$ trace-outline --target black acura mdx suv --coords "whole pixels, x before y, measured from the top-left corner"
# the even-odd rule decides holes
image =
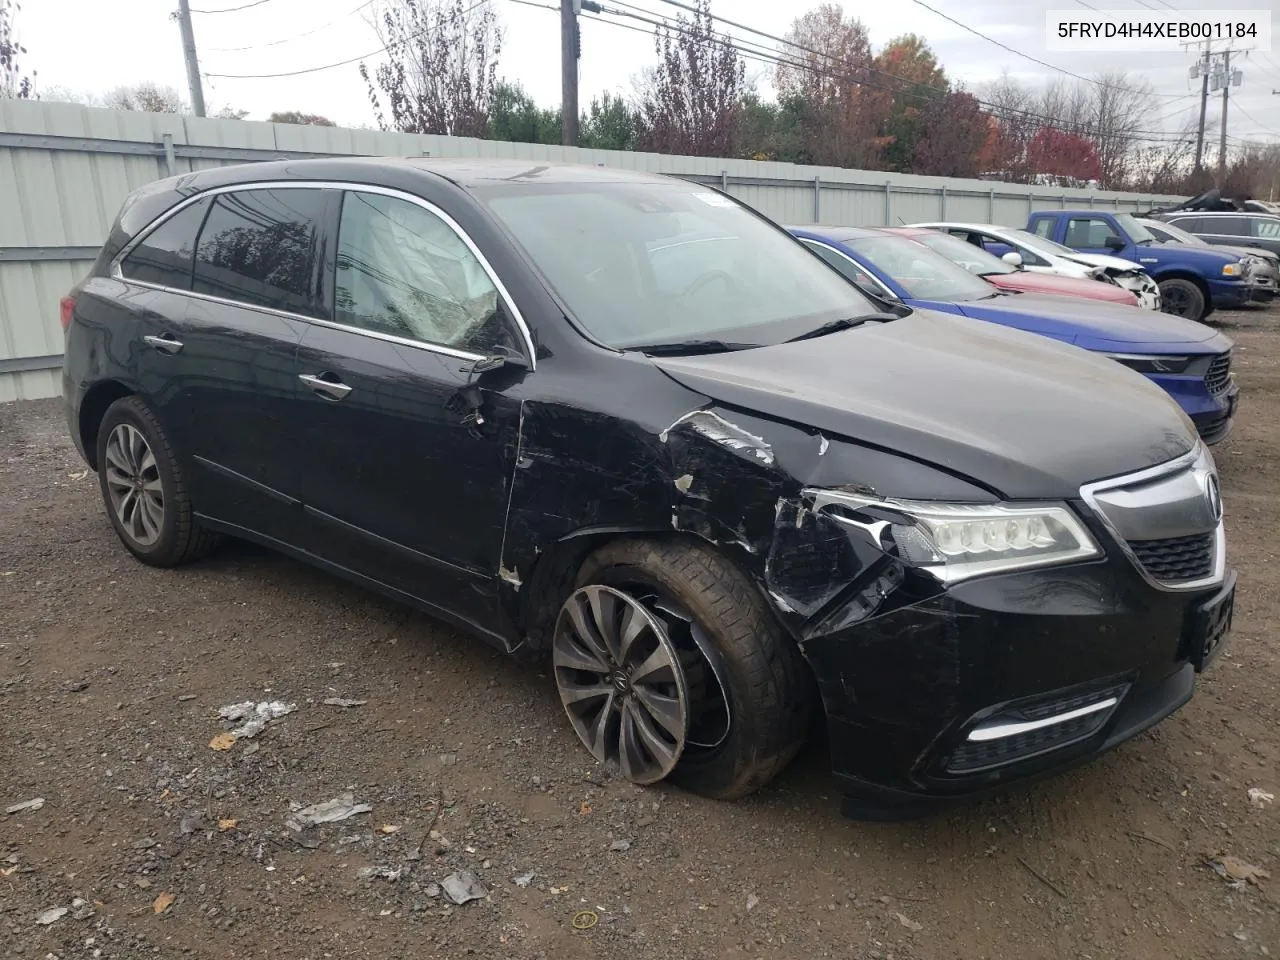
[[[971,795],[1090,757],[1152,725],[1182,705],[1229,630],[1233,598],[1214,461],[1179,408],[1142,376],[1070,346],[987,323],[875,303],[778,227],[720,192],[682,181],[624,171],[515,162],[334,159],[228,167],[159,181],[130,196],[88,278],[64,300],[65,392],[71,435],[99,479],[108,516],[125,546],[142,561],[164,567],[197,559],[228,534],[267,545],[420,607],[508,652],[548,655],[570,725],[596,759],[638,784],[669,778],[707,796],[738,797],[768,782],[800,749],[815,709],[824,710],[834,768],[848,796],[906,810],[920,800]]]

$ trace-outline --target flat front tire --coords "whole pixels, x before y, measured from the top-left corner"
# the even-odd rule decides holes
[[[172,446],[158,420],[143,400],[133,395],[116,401],[106,410],[97,435],[97,459],[100,490],[110,520],[124,546],[140,560],[153,566],[168,567],[190,562],[209,552],[218,543],[218,537],[195,522],[185,478]]]
[[[787,635],[748,578],[712,548],[693,541],[625,540],[606,545],[586,560],[556,623],[552,654],[557,686],[574,730],[595,758],[634,783],[650,783],[666,778],[694,792],[719,799],[733,799],[751,793],[770,781],[794,758],[806,739],[814,697],[811,675],[793,640]]]

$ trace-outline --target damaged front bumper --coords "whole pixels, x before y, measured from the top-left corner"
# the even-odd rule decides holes
[[[1158,285],[1148,274],[1124,274],[1112,277],[1116,284],[1134,294],[1138,299],[1138,304],[1141,308],[1151,310],[1160,310],[1162,303]]]
[[[808,568],[862,569],[843,588],[796,599],[782,579],[789,572],[781,556],[772,563],[770,588],[782,614],[798,626],[803,652],[813,668],[826,713],[833,771],[846,793],[846,814],[865,817],[912,815],[944,802],[969,798],[1062,769],[1100,754],[1160,721],[1191,699],[1196,674],[1216,655],[1229,630],[1235,577],[1229,570],[1201,589],[1164,589],[1153,583],[1080,502],[1072,504],[1101,545],[1101,554],[1087,561],[979,577],[945,585],[931,574],[884,556],[877,565],[853,537],[811,536]]]

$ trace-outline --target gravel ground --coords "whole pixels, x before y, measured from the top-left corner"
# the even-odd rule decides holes
[[[620,954],[649,958],[991,958],[1280,957],[1280,878],[1233,885],[1206,866],[1206,858],[1224,853],[1280,875],[1280,802],[1250,801],[1249,787],[1280,795],[1280,672],[1270,630],[1280,614],[1278,450],[1280,435],[1280,308],[1223,316],[1235,340],[1243,407],[1234,436],[1219,449],[1233,559],[1241,578],[1234,638],[1191,704],[1156,729],[1089,766],[1018,792],[921,821],[873,825],[843,820],[817,743],[768,789],[736,805],[708,801],[665,787],[642,789],[602,776],[574,740],[546,671],[511,662],[425,617],[262,549],[232,543],[209,560],[178,571],[154,571],[129,559],[104,518],[94,479],[72,452],[58,401],[0,405],[0,808],[43,797],[41,807],[0,816],[0,955],[7,957],[550,958],[561,960]],[[280,699],[298,708],[223,751],[209,744],[231,727],[217,713],[226,704]],[[347,795],[372,810],[298,833],[285,824],[292,809]],[[471,871],[488,896],[455,907],[438,885],[457,872]]]

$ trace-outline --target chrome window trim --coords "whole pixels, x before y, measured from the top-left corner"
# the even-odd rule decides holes
[[[969,732],[966,739],[971,742],[987,742],[1010,737],[1066,722],[1113,708],[1120,700],[1113,696],[1100,701],[1065,712],[1031,721],[1011,722],[996,722],[979,725]]]
[[[1201,440],[1191,451],[1172,460],[1137,472],[1084,485],[1080,489],[1081,496],[1093,514],[1107,530],[1114,541],[1147,583],[1161,591],[1179,593],[1203,589],[1219,585],[1224,581],[1226,572],[1226,545],[1224,521],[1220,519],[1213,531],[1213,572],[1207,577],[1192,581],[1172,583],[1163,582],[1151,576],[1123,536],[1102,510],[1095,495],[1110,490],[1141,485],[1194,468],[1205,460],[1215,479],[1217,474],[1211,453]]]
[[[431,202],[403,190],[356,182],[329,180],[305,181],[257,181],[213,187],[186,198],[153,220],[120,251],[111,263],[110,274],[116,280],[176,294],[244,308],[324,326],[373,338],[464,359],[477,360],[484,356],[446,346],[396,336],[336,322],[243,302],[136,280],[124,276],[120,265],[138,244],[170,218],[189,206],[207,197],[236,192],[283,189],[329,189],[377,194],[413,203],[438,218],[455,233],[481,265],[498,292],[518,329],[525,347],[531,371],[536,369],[536,351],[530,329],[500,277],[472,239],[451,216]]]
[[[900,302],[901,298],[893,292],[869,270],[850,256],[827,242],[808,237],[798,237],[801,243],[808,245],[816,245],[832,251],[855,267],[858,271],[866,275],[876,286],[882,290],[886,298]]]

